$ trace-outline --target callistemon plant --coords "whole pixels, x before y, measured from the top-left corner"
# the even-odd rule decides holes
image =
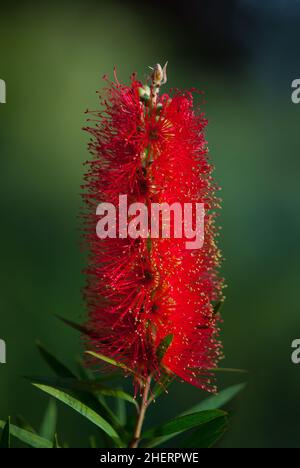
[[[87,349],[119,362],[125,373],[133,373],[136,392],[141,392],[145,404],[151,396],[151,381],[156,381],[164,387],[166,380],[176,377],[210,392],[216,392],[213,371],[221,357],[221,347],[218,337],[218,316],[215,305],[222,299],[222,282],[218,274],[221,256],[216,243],[218,232],[215,224],[216,210],[220,207],[216,193],[218,189],[212,176],[213,168],[208,158],[208,151],[204,133],[207,122],[202,112],[194,107],[195,90],[183,91],[175,90],[166,95],[159,92],[167,80],[166,66],[155,65],[147,84],[143,84],[133,75],[129,86],[120,83],[115,75],[115,82],[107,82],[107,87],[101,95],[102,109],[90,113],[90,125],[86,129],[92,136],[89,146],[92,157],[85,179],[84,194],[86,209],[84,217],[85,237],[89,247],[88,284],[85,292],[89,313]],[[187,212],[185,205],[203,206],[205,211],[201,245],[188,243],[184,226],[197,236],[195,213],[188,219],[177,220],[170,209],[168,236],[163,228],[153,236],[151,228],[157,219],[151,220],[151,208],[154,204],[180,207],[183,214]],[[120,200],[125,194],[127,206],[137,203],[148,208],[149,217],[148,232],[130,237],[129,223],[134,224],[136,234],[140,218],[121,209]],[[109,206],[115,206],[117,215],[111,226],[107,220],[107,235],[99,239],[96,228],[99,221],[99,206]],[[192,226],[186,226],[189,220]]]
[[[221,256],[216,243],[218,232],[215,222],[219,204],[204,134],[207,122],[203,115],[194,105],[195,90],[160,93],[161,86],[167,82],[166,67],[155,65],[146,85],[133,76],[129,86],[119,83],[116,76],[112,83],[106,78],[107,86],[101,96],[101,109],[90,113],[88,132],[92,135],[89,147],[92,155],[84,186],[84,237],[89,249],[85,295],[89,313],[88,323],[82,326],[67,319],[61,320],[85,335],[87,362],[76,364],[76,371],[63,363],[39,342],[38,347],[43,358],[55,373],[55,377],[30,377],[33,385],[52,397],[39,432],[19,417],[18,426],[0,419],[0,448],[9,448],[11,436],[28,446],[39,448],[56,448],[67,445],[56,433],[56,411],[53,397],[71,408],[89,421],[100,433],[90,436],[89,446],[95,448],[146,448],[157,447],[189,431],[188,438],[181,442],[183,448],[209,448],[216,444],[228,427],[228,414],[221,409],[244,388],[244,384],[234,385],[204,399],[174,418],[151,429],[143,430],[146,411],[169,387],[174,380],[184,381],[205,391],[216,392],[215,371],[233,371],[217,367],[222,355],[222,348],[218,339],[223,282],[219,275]],[[115,387],[110,384],[121,377],[113,369],[133,378],[133,395],[125,392],[120,383]],[[125,461],[112,454],[108,452],[101,461]],[[96,368],[96,375],[86,366],[101,363],[103,369]],[[138,414],[132,421],[133,412],[126,412],[129,404]],[[117,403],[112,407],[111,398]]]

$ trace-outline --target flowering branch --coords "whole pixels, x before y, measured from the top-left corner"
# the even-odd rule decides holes
[[[93,136],[88,147],[93,156],[85,177],[84,198],[87,207],[84,216],[84,233],[90,254],[86,271],[88,280],[85,295],[89,313],[87,347],[97,353],[119,361],[125,368],[134,369],[135,393],[139,392],[139,385],[151,375],[154,381],[162,381],[166,374],[174,375],[204,390],[216,391],[214,375],[210,370],[215,368],[222,356],[218,333],[219,316],[213,312],[215,304],[222,299],[223,282],[218,273],[221,257],[216,241],[218,234],[215,222],[219,201],[215,194],[218,189],[212,176],[213,167],[208,160],[208,152],[204,132],[207,122],[202,114],[194,110],[193,92],[189,91],[159,94],[160,88],[167,80],[167,63],[163,68],[158,64],[153,67],[149,85],[143,85],[133,74],[130,86],[123,85],[116,78],[114,83],[109,82],[102,100],[104,111],[91,111],[93,125],[85,129]],[[198,238],[198,205],[204,206],[203,233],[199,237],[200,243],[186,241]],[[156,357],[160,344],[169,335],[173,336],[172,343],[161,360]],[[187,205],[196,206],[196,211],[183,219],[172,217],[174,205],[185,215]],[[163,219],[157,235],[152,235],[153,230],[141,228],[141,217],[152,225]],[[166,226],[162,206],[169,206],[169,235],[164,234]],[[145,209],[140,217],[133,214],[131,208],[137,205]],[[111,224],[105,213],[106,208],[113,210],[115,221]],[[160,207],[161,212],[152,217],[153,206]],[[184,227],[186,238],[177,232]],[[126,198],[126,206],[119,204],[121,198]],[[97,236],[99,225],[103,236]]]
[[[83,215],[85,238],[89,248],[89,260],[86,272],[88,281],[85,296],[89,313],[89,322],[84,326],[63,320],[85,336],[88,356],[92,364],[101,362],[106,372],[112,368],[133,377],[135,393],[141,395],[140,402],[122,389],[109,386],[111,376],[95,378],[84,365],[75,373],[40,344],[38,348],[43,358],[56,374],[55,378],[29,378],[35,387],[71,408],[103,432],[105,446],[137,448],[143,438],[145,447],[155,447],[186,431],[193,431],[183,447],[212,447],[227,429],[227,413],[219,410],[244,388],[244,384],[235,385],[186,410],[182,414],[159,426],[141,433],[148,408],[176,377],[209,392],[216,392],[214,375],[216,371],[232,371],[216,367],[222,356],[222,346],[218,339],[223,281],[218,275],[222,256],[217,246],[216,210],[221,206],[215,192],[219,189],[213,179],[204,132],[207,122],[202,112],[195,112],[193,98],[195,90],[159,95],[160,86],[167,82],[167,64],[162,68],[158,63],[152,70],[150,86],[144,85],[133,74],[130,87],[119,83],[115,73],[115,83],[109,83],[101,102],[105,110],[91,112],[93,125],[85,129],[93,136],[88,147],[93,156],[85,177],[84,196],[86,210]],[[162,235],[153,235],[147,224],[144,237],[137,218],[128,210],[118,213],[119,237],[110,235],[117,227],[117,216],[100,241],[97,234],[99,204],[115,210],[119,200],[125,197],[130,203],[147,208],[153,205],[169,207],[169,216],[173,208],[174,219],[168,223],[174,235],[164,235],[165,222],[162,223]],[[0,422],[0,448],[9,448],[11,435],[32,448],[59,448],[61,442],[56,433],[56,410],[51,400],[40,432],[12,424],[10,418]],[[205,206],[204,241],[200,247],[189,241],[196,238],[197,212],[175,223],[175,205],[184,213],[187,205]],[[127,404],[137,409],[137,418],[132,439],[126,422]],[[117,398],[119,411],[115,414],[106,398]],[[178,234],[178,228],[188,227],[186,238]],[[90,447],[99,448],[99,441],[91,438]],[[151,381],[157,382],[151,392]],[[191,250],[186,244],[193,244]],[[157,216],[163,215],[163,209]]]

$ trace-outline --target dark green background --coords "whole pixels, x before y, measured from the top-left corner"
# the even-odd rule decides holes
[[[248,388],[234,405],[234,416],[230,430],[220,446],[227,447],[300,447],[299,425],[300,411],[300,367],[291,364],[291,341],[300,337],[299,297],[300,228],[299,213],[300,192],[299,187],[300,157],[299,125],[300,107],[291,103],[291,81],[300,77],[299,44],[299,1],[202,1],[194,2],[166,1],[162,10],[157,2],[96,1],[50,2],[48,6],[24,2],[0,8],[0,77],[7,82],[7,104],[0,106],[1,181],[0,186],[1,245],[0,337],[7,341],[8,364],[0,366],[0,420],[20,413],[38,426],[48,399],[21,378],[26,374],[36,375],[49,373],[35,349],[35,339],[39,339],[70,364],[82,351],[78,335],[53,318],[53,312],[80,321],[85,314],[80,292],[84,281],[81,272],[84,262],[79,246],[79,223],[77,216],[81,206],[80,193],[88,136],[81,131],[85,118],[84,109],[97,107],[96,90],[102,87],[101,76],[117,65],[119,79],[126,80],[135,69],[143,79],[148,65],[169,60],[169,85],[184,88],[195,86],[206,91],[207,104],[204,109],[210,121],[208,137],[211,154],[216,167],[216,177],[223,189],[222,234],[221,243],[226,259],[223,270],[228,284],[223,331],[226,359],[223,366],[244,368],[250,370]],[[197,389],[178,383],[153,411],[150,420],[157,423],[204,396]],[[74,446],[86,446],[91,426],[67,409],[60,407],[59,431]],[[241,381],[245,377],[230,376],[220,380],[220,385]]]

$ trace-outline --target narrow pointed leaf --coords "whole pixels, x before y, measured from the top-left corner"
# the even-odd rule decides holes
[[[162,340],[158,346],[156,353],[156,355],[159,363],[160,362],[163,360],[163,359],[173,340],[173,337],[175,337],[171,334],[169,334]]]
[[[212,420],[225,415],[224,411],[214,410],[209,411],[205,411],[186,415],[178,417],[166,423],[161,426],[149,430],[143,434],[143,439],[147,439],[158,436],[163,436],[182,432],[193,428]]]
[[[106,363],[111,365],[122,369],[130,373],[136,374],[135,373],[135,371],[131,369],[124,364],[113,359],[108,357],[101,354],[96,353],[92,351],[88,351],[85,353]]]
[[[117,398],[116,401],[116,416],[117,416],[120,423],[123,427],[126,425],[127,420],[127,416],[126,405],[124,400],[120,398]]]
[[[32,384],[36,387],[60,401],[68,406],[80,414],[101,429],[109,436],[110,436],[119,447],[123,445],[121,442],[118,435],[112,426],[103,418],[93,410],[87,406],[77,399],[66,393],[55,388],[49,386],[37,384]]]
[[[12,424],[10,424],[10,432],[11,436],[15,437],[15,438],[29,446],[35,448],[52,448],[52,442],[45,439],[39,436],[38,435],[20,428]],[[0,421],[0,429],[4,428],[6,424],[4,421]]]
[[[174,382],[175,379],[176,378],[167,376],[159,383],[156,383],[153,388],[153,400],[155,401],[158,397],[164,393],[168,393],[168,389],[170,385]]]
[[[94,374],[91,370],[85,366],[83,361],[81,359],[77,359],[76,362],[77,367],[78,371],[78,374],[81,380],[94,382],[96,380]],[[97,376],[97,381],[105,383],[106,382],[111,382],[119,380],[121,376],[120,373],[112,373],[108,374],[102,374]]]
[[[0,442],[0,448],[10,448],[10,418],[8,418],[3,430]]]
[[[223,390],[218,394],[210,397],[192,407],[183,413],[181,415],[186,415],[200,411],[218,409],[225,405],[238,395],[241,391],[245,389],[246,385],[247,384],[244,383],[236,385],[227,388],[227,389]]]
[[[123,428],[119,427],[119,422],[117,418],[105,402],[103,396],[102,398],[100,394],[96,395],[92,393],[83,386],[80,385],[80,381],[74,379],[52,378],[45,378],[25,377],[30,381],[35,384],[40,384],[60,389],[65,389],[70,396],[75,398],[93,410],[105,419],[107,419],[114,428],[121,432]],[[74,382],[74,385],[70,385],[70,382]]]
[[[53,437],[53,448],[60,448],[59,442],[58,441],[58,437],[56,433],[55,433]]]
[[[215,368],[211,369],[208,369],[208,372],[223,373],[230,373],[247,374],[248,372],[248,371],[243,369],[227,368]]]
[[[186,431],[202,425],[207,423],[215,419],[226,416],[225,412],[218,410],[214,410],[210,411],[205,411],[201,412],[178,417],[166,423],[159,427],[147,431],[142,435],[142,439],[150,439],[148,443],[147,443],[142,446],[148,448],[157,446]]]
[[[17,415],[15,419],[16,421],[16,425],[22,429],[24,429],[30,432],[35,433],[36,433],[35,429],[32,426],[22,415]]]
[[[219,441],[226,431],[228,427],[228,421],[226,417],[220,417],[203,425],[187,438],[182,444],[182,448],[211,448]]]
[[[89,439],[89,444],[90,448],[94,449],[98,448],[96,438],[93,434],[93,436],[90,436]]]
[[[95,381],[94,373],[86,366],[85,366],[83,361],[80,358],[76,360],[76,364],[78,372],[80,379],[86,381],[86,380],[91,381]],[[98,375],[97,380],[99,382],[111,382],[115,381],[120,380],[121,376],[121,374],[116,372],[117,373],[104,374]]]
[[[224,305],[224,301],[219,301],[214,307],[214,315],[216,315],[220,313]]]
[[[101,381],[91,381],[71,379],[56,378],[40,377],[26,377],[33,383],[35,383],[48,385],[58,389],[61,389],[73,391],[79,391],[88,392],[94,394],[117,398],[128,402],[138,407],[137,401],[133,397],[127,393],[123,391],[118,389],[114,389],[104,386]]]
[[[218,368],[204,369],[191,367],[190,370],[200,374],[207,373],[233,373],[244,374],[248,374],[248,371],[243,369],[229,368]]]
[[[57,409],[56,402],[52,399],[50,399],[41,427],[39,432],[42,437],[49,440],[53,440],[55,435],[56,430],[57,418]]]
[[[138,407],[137,401],[130,395],[122,390],[116,389],[111,389],[103,386],[97,385],[94,391],[105,396],[112,397],[128,402],[132,404],[137,407]]]
[[[76,375],[63,364],[39,342],[36,343],[36,344],[39,351],[41,355],[48,365],[58,376],[66,378],[76,378]]]
[[[55,314],[56,317],[65,324],[85,335],[90,336],[91,334],[90,330],[86,327],[70,320]]]

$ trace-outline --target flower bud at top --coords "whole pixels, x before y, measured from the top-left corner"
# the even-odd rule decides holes
[[[152,77],[152,81],[153,85],[159,87],[167,82],[167,72],[166,74],[167,66],[168,62],[167,61],[163,69],[160,64],[156,64],[153,69]]]

